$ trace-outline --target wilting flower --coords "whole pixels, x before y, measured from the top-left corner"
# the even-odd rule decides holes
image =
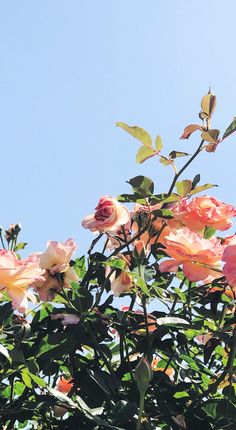
[[[50,274],[53,275],[56,273],[60,273],[65,272],[69,269],[69,264],[72,256],[74,252],[77,248],[77,246],[73,239],[71,238],[64,242],[48,241],[47,248],[45,252],[41,254],[39,254],[40,258],[40,266],[41,268],[49,270]]]
[[[226,204],[212,197],[208,196],[203,196],[199,197],[195,197],[189,202],[184,198],[171,209],[174,213],[175,220],[179,221],[193,231],[198,232],[202,231],[206,226],[214,228],[214,229],[223,231],[229,229],[232,225],[230,218],[236,216],[236,209],[232,205]]]
[[[174,230],[166,237],[166,247],[165,251],[167,255],[173,258],[173,259],[162,262],[159,267],[161,272],[175,272],[178,270],[178,266],[182,265],[184,275],[191,281],[196,281],[205,280],[207,277],[212,276],[216,277],[216,274],[219,269],[219,265],[223,249],[220,243],[220,241],[215,238],[205,239],[186,228],[182,229]]]
[[[39,259],[37,255],[32,255],[25,259],[19,260],[13,251],[0,250],[0,290],[6,290],[12,302],[12,306],[20,312],[25,312],[27,308],[29,299],[35,302],[35,296],[27,289],[34,281],[44,281],[43,273],[46,272],[39,267]]]
[[[105,196],[100,199],[98,204],[95,209],[95,213],[86,217],[82,222],[82,227],[86,228],[95,233],[114,232],[118,230],[123,225],[127,224],[130,220],[130,215],[128,209],[120,203],[114,198],[107,196]]]
[[[73,314],[63,313],[56,313],[58,314],[51,315],[51,319],[54,320],[60,320],[62,325],[66,326],[74,324],[78,324],[80,320],[80,319],[77,315]]]
[[[222,259],[225,263],[224,267],[223,268],[223,274],[224,274],[229,285],[236,288],[236,245],[230,245],[225,248]]]

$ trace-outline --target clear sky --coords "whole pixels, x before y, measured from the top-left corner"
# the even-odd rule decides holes
[[[43,251],[47,240],[64,240],[72,236],[79,244],[78,255],[84,253],[93,235],[81,228],[81,219],[93,210],[100,196],[106,194],[115,196],[130,189],[125,181],[138,174],[144,174],[156,180],[156,192],[166,191],[172,176],[155,158],[139,166],[134,162],[138,143],[114,125],[116,121],[139,125],[149,130],[152,135],[161,134],[167,153],[174,149],[192,153],[199,141],[199,134],[188,141],[180,141],[179,137],[186,125],[197,122],[201,98],[208,90],[209,84],[219,99],[213,122],[214,127],[224,130],[236,114],[235,31],[236,0],[161,0],[86,0],[0,1],[0,90],[1,202],[0,223],[5,226],[20,221],[23,226],[22,240],[30,242],[29,251]],[[217,198],[236,205],[235,184],[236,134],[222,144],[214,154],[204,153],[183,178],[190,179],[195,174],[202,172],[202,182],[218,183],[221,188],[211,191]]]

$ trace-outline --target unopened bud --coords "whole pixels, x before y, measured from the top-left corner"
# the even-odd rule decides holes
[[[145,259],[146,255],[146,249],[143,240],[140,239],[135,241],[134,244],[133,257],[134,255],[135,260],[143,261]]]
[[[153,374],[150,363],[146,357],[142,357],[140,361],[136,367],[135,370],[134,374],[137,385],[139,392],[144,392],[146,391],[153,376]]]

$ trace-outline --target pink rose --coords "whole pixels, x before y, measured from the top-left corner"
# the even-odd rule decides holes
[[[96,210],[95,214],[89,215],[82,221],[82,226],[88,229],[93,232],[97,233],[112,232],[116,231],[123,225],[127,224],[130,220],[130,215],[128,209],[118,202],[115,198],[105,196],[100,199],[98,204],[95,210]]]
[[[6,290],[12,302],[12,306],[20,312],[25,312],[28,306],[28,298],[34,302],[35,302],[35,298],[31,292],[27,289],[36,281],[40,281],[44,280],[43,275],[45,271],[40,268],[38,256],[32,255],[25,259],[19,260],[14,252],[4,250],[0,250],[0,290]]]
[[[38,281],[33,284],[34,289],[38,294],[40,298],[40,300],[45,302],[52,301],[55,297],[57,293],[57,292],[61,291],[61,285],[59,281],[56,276],[51,276],[48,270],[46,270],[44,276],[44,280],[42,281]]]
[[[191,281],[198,281],[207,279],[210,276],[219,277],[218,271],[223,249],[219,240],[215,238],[206,239],[186,228],[174,230],[166,237],[166,247],[165,252],[174,259],[163,261],[159,267],[161,272],[175,272],[178,270],[178,266],[182,266],[184,275]]]
[[[236,288],[236,245],[234,244],[235,245],[230,245],[225,248],[222,259],[225,263],[225,264],[223,268],[223,274],[224,274],[229,285]]]
[[[172,208],[176,220],[179,221],[193,231],[199,232],[203,230],[205,226],[211,227],[217,230],[221,230],[221,231],[229,229],[232,225],[230,218],[236,216],[236,209],[231,205],[226,204],[212,197],[208,196],[194,197],[190,202],[184,199]]]
[[[50,241],[47,242],[47,249],[45,253],[39,254],[40,258],[40,266],[41,268],[49,270],[50,274],[53,275],[56,273],[60,273],[68,271],[70,261],[72,256],[74,252],[77,248],[77,246],[73,239],[71,238],[64,242]]]

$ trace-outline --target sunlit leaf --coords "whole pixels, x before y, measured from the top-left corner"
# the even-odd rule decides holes
[[[158,326],[159,325],[180,325],[178,324],[185,325],[189,325],[189,322],[186,320],[182,318],[176,317],[164,317],[162,318],[157,318],[156,322]]]
[[[192,124],[188,126],[184,129],[184,131],[182,135],[181,135],[180,139],[188,139],[192,133],[198,130],[202,130],[202,126],[201,126],[197,124]]]
[[[144,145],[140,147],[136,155],[136,159],[137,163],[142,163],[149,158],[153,157],[156,153],[156,151],[151,147]]]
[[[215,109],[216,105],[216,96],[210,92],[202,98],[201,105],[202,110],[204,114],[205,114],[209,117],[211,117]]]
[[[199,193],[202,191],[204,191],[210,188],[217,187],[219,186],[215,184],[203,184],[205,185],[195,187],[193,190],[191,190],[189,194],[192,195]]]
[[[226,138],[236,131],[236,118],[235,116],[233,120],[226,130],[223,135],[222,140]]]
[[[169,159],[164,156],[160,156],[160,160],[159,160],[161,164],[165,165],[166,166],[171,165],[169,164],[173,164],[172,163]]]
[[[22,242],[20,243],[19,243],[15,246],[14,250],[16,253],[16,251],[24,249],[26,247],[27,243]]]
[[[161,137],[158,135],[155,140],[155,143],[156,151],[159,153],[163,147],[163,143]]]
[[[22,380],[28,388],[32,388],[32,381],[30,376],[27,370],[25,368],[21,373]]]
[[[201,135],[202,139],[213,144],[216,144],[218,142],[218,138],[219,136],[220,130],[216,129],[210,129],[212,130],[204,131],[203,131]]]
[[[142,143],[147,146],[152,146],[152,139],[148,132],[142,128],[141,128],[137,126],[130,126],[122,122],[117,122],[116,125],[117,126],[121,128],[127,132]]]
[[[185,197],[186,195],[190,193],[190,191],[192,188],[192,181],[190,180],[184,180],[176,183],[176,188],[178,193],[181,197]]]
[[[7,360],[11,362],[12,361],[8,351],[6,347],[1,344],[0,345],[0,354],[2,354],[6,359],[7,357]]]

